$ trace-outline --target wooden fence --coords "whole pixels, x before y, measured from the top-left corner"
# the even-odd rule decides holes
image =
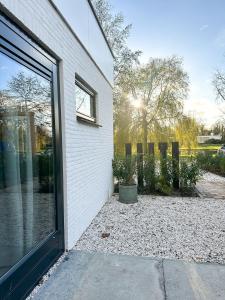
[[[173,177],[173,187],[178,189],[179,187],[179,152],[180,154],[179,146],[179,142],[173,142],[172,141],[171,146]],[[139,187],[143,187],[144,182],[143,171],[143,157],[144,153],[143,149],[143,145],[142,143],[138,143],[136,144],[137,164],[137,175],[138,185]],[[167,158],[168,152],[169,144],[165,142],[160,142],[162,143],[158,143],[158,150],[162,158]],[[146,154],[155,156],[156,149],[155,146],[157,146],[157,144],[153,143],[148,143],[147,148],[148,152]],[[125,155],[128,156],[132,155],[132,144],[130,143],[126,143],[125,146]]]

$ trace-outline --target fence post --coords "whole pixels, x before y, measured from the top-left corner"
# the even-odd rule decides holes
[[[164,178],[165,182],[169,184],[168,177],[168,169],[167,158],[167,154],[168,144],[164,142],[162,142],[158,144],[158,146],[160,153],[160,168],[161,176]]]
[[[154,143],[148,143],[148,153],[149,155],[153,155],[153,157],[155,153],[154,150]]]
[[[143,147],[142,143],[137,143],[137,175],[138,183],[138,187],[141,188],[143,187]]]
[[[125,155],[127,156],[131,156],[132,154],[132,152],[131,143],[126,143],[125,146]]]
[[[173,187],[177,189],[179,189],[179,142],[172,142],[172,162],[173,178]]]
[[[167,155],[168,143],[164,142],[160,142],[158,145],[158,146],[160,153],[161,157],[163,158],[167,158]]]

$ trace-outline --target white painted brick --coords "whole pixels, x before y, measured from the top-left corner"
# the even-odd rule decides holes
[[[30,30],[34,35],[37,38],[61,60],[60,65],[62,118],[64,161],[64,189],[66,240],[68,250],[72,247],[108,198],[112,191],[112,168],[111,163],[113,155],[113,130],[112,107],[112,89],[99,70],[87,54],[55,10],[49,1],[45,0],[0,0],[0,3]],[[89,83],[98,94],[98,111],[99,121],[103,127],[97,128],[81,124],[76,121],[75,112],[75,88],[74,84],[75,76],[76,71],[83,79]]]

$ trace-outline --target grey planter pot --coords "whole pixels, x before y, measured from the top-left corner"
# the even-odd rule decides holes
[[[130,185],[124,185],[120,184],[119,187],[119,202],[129,204],[138,202],[137,201],[137,186],[136,184]]]

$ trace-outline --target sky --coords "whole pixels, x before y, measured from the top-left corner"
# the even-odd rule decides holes
[[[40,81],[42,78],[42,84],[45,84],[43,83],[47,81],[41,77],[42,76],[36,74],[32,69],[32,71],[28,68],[17,62],[13,59],[6,55],[2,53],[0,53],[0,74],[1,78],[0,83],[0,90],[9,89],[9,83],[12,79],[14,77],[19,73],[22,72],[27,76],[36,76]]]
[[[150,57],[163,57],[175,55],[182,57],[184,62],[183,67],[188,74],[190,79],[190,89],[189,96],[184,105],[184,111],[189,114],[193,115],[203,122],[209,127],[221,116],[221,108],[223,105],[218,103],[215,98],[215,92],[212,85],[213,75],[217,69],[225,70],[225,0],[118,0],[109,0],[113,7],[115,13],[120,11],[124,14],[126,24],[132,23],[132,28],[128,43],[131,49],[140,49],[143,53],[141,59],[142,63],[147,62]]]

